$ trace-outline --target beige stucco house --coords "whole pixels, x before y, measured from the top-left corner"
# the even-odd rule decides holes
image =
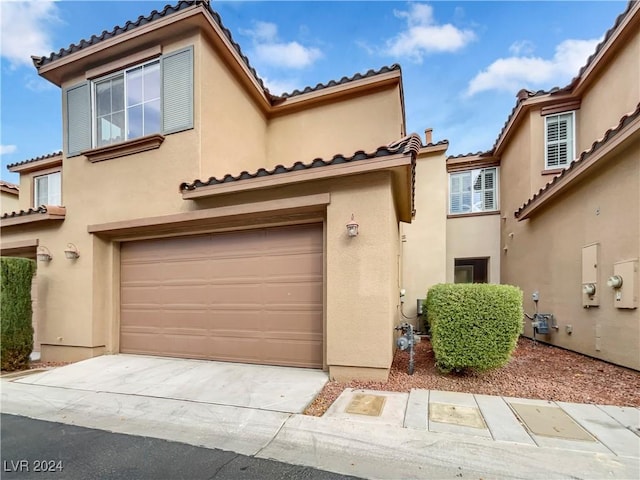
[[[35,293],[38,339],[44,360],[72,360],[118,352],[322,368],[334,379],[386,379],[394,351],[394,325],[407,320],[420,328],[419,303],[431,285],[444,282],[514,283],[525,291],[525,311],[534,313],[533,292],[539,296],[538,311],[553,314],[550,333],[535,336],[540,340],[640,370],[640,315],[638,307],[638,261],[640,250],[640,4],[631,1],[583,69],[567,87],[546,92],[523,91],[491,151],[447,157],[448,140],[433,141],[431,128],[423,138],[406,134],[401,69],[396,65],[275,97],[266,89],[207,1],[183,2],[34,61],[39,74],[62,89],[63,151],[11,165],[8,169],[20,174],[19,208],[0,217],[2,255],[39,256]],[[531,321],[525,320],[525,335],[534,336]]]
[[[401,260],[400,223],[413,219],[416,157],[422,146],[417,135],[406,135],[401,70],[395,65],[277,97],[268,91],[207,1],[184,1],[45,57],[33,58],[38,74],[62,89],[63,151],[9,166],[20,175],[20,209],[2,216],[2,255],[38,256],[37,286],[38,333],[43,360],[72,360],[120,352],[295,366],[327,369],[331,377],[386,379],[394,351],[393,330],[399,318]],[[351,236],[347,224],[358,223],[357,235]]]

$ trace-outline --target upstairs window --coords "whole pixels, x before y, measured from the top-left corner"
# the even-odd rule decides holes
[[[574,158],[575,130],[574,126],[575,122],[575,112],[570,112],[556,115],[549,115],[545,117],[545,169],[563,168],[569,165]]]
[[[61,194],[61,172],[56,172],[51,174],[34,177],[34,207],[38,207],[42,205],[62,205]]]
[[[160,70],[160,60],[152,62],[114,74],[94,82],[94,146],[99,147],[136,138],[154,133],[159,133],[161,129]]]
[[[156,133],[169,134],[193,128],[193,47],[188,47],[92,80],[65,89],[63,96],[66,115],[64,127],[64,150],[69,158],[89,149],[112,145]]]
[[[454,215],[457,214],[474,213],[494,211],[498,210],[498,188],[497,181],[498,167],[489,167],[491,168],[477,169],[460,172],[451,173],[449,176],[449,213]]]

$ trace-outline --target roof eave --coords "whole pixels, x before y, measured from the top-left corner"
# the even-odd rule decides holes
[[[181,197],[185,200],[195,200],[215,196],[271,188],[277,188],[304,182],[314,181],[391,169],[411,165],[411,156],[402,153],[393,155],[337,164],[302,170],[296,170],[284,173],[215,184],[198,187],[192,190],[184,190]]]
[[[62,165],[63,157],[61,153],[46,157],[7,166],[9,171],[15,173],[23,174],[55,167]]]

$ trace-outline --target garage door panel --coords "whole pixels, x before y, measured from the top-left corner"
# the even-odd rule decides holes
[[[134,353],[321,368],[323,355],[323,238],[321,225],[304,225],[218,234],[123,243],[121,247],[121,352]]]
[[[308,312],[294,311],[290,312],[280,311],[274,312],[267,312],[262,316],[263,320],[263,327],[265,331],[274,331],[284,336],[286,333],[315,338],[320,335],[319,339],[321,340],[323,331],[322,314],[315,312]]]

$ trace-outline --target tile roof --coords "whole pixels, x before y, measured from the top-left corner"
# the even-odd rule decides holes
[[[194,190],[200,187],[215,185],[261,177],[276,175],[296,171],[323,167],[332,165],[355,162],[368,159],[387,156],[401,153],[410,154],[415,158],[419,149],[422,147],[421,138],[416,134],[411,134],[398,141],[388,145],[377,148],[375,152],[365,152],[361,150],[348,157],[338,153],[329,160],[317,158],[307,163],[299,161],[290,166],[286,167],[280,164],[269,170],[261,168],[252,173],[244,171],[235,176],[228,174],[220,178],[212,177],[205,181],[199,179],[195,180],[191,183],[183,182],[180,186],[180,191],[187,191]]]
[[[64,215],[65,211],[65,207],[51,206],[42,205],[36,208],[30,208],[27,210],[23,210],[5,213],[0,218],[1,220],[12,218],[20,217],[37,214],[44,214],[49,213],[55,215]]]
[[[13,190],[17,191],[15,192],[18,193],[19,191],[19,186],[15,184],[1,180],[0,181],[0,186]]]
[[[297,89],[289,93],[283,93],[281,97],[286,99],[292,97],[320,90],[327,88],[352,82],[358,80],[375,76],[394,71],[401,71],[401,68],[399,64],[394,64],[390,66],[385,66],[377,70],[370,69],[365,74],[357,73],[350,77],[345,76],[338,80],[332,80],[326,83],[319,83],[314,87],[308,86],[301,90]]]
[[[595,51],[587,60],[585,64],[579,71],[569,84],[564,87],[554,87],[548,90],[539,90],[535,92],[524,89],[521,89],[516,96],[516,103],[505,122],[492,147],[492,151],[494,151],[519,107],[521,103],[530,98],[542,96],[566,93],[570,93],[579,82],[586,71],[590,66],[629,13],[638,0],[630,0],[627,5],[624,11],[618,15],[613,25],[605,34],[603,39],[596,47]]]
[[[52,153],[46,154],[41,156],[26,160],[7,165],[7,169],[35,162],[62,155],[62,151],[58,151]]]
[[[543,187],[541,188],[514,213],[515,218],[519,218],[525,208],[538,201],[556,184],[570,172],[579,166],[583,162],[590,157],[602,147],[615,137],[623,128],[636,119],[640,117],[640,102],[634,112],[623,116],[620,120],[617,126],[606,131],[602,138],[593,143],[590,149],[583,151],[578,158],[573,161],[570,165]]]
[[[35,67],[39,68],[59,59],[88,47],[130,31],[160,19],[194,6],[202,5],[208,11],[245,64],[255,79],[266,94],[272,104],[279,103],[288,98],[361,79],[366,78],[396,70],[400,70],[400,66],[396,64],[389,66],[385,66],[376,71],[370,70],[363,74],[357,73],[351,77],[344,77],[337,81],[333,79],[325,84],[320,83],[313,87],[308,86],[301,90],[297,89],[290,93],[286,93],[278,96],[271,93],[250,63],[248,57],[244,55],[239,44],[235,42],[229,29],[224,26],[220,16],[211,6],[209,0],[182,0],[174,5],[167,5],[160,11],[154,10],[147,16],[140,15],[135,22],[128,21],[122,26],[116,26],[110,31],[105,30],[98,36],[93,34],[88,40],[82,39],[76,44],[72,44],[67,47],[51,53],[47,56],[31,56]]]
[[[448,156],[446,160],[455,159],[459,159],[469,157],[489,157],[493,155],[493,150],[490,150],[486,151],[479,151],[474,153],[472,152],[464,154],[452,155]]]

